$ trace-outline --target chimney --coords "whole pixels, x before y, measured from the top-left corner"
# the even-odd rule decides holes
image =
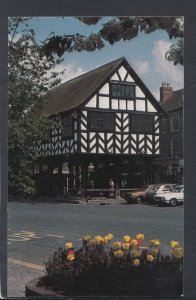
[[[162,87],[160,87],[160,103],[164,103],[166,99],[168,99],[171,94],[172,96],[173,88],[168,84],[170,83],[162,83]]]

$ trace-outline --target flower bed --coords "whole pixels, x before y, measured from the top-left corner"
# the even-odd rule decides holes
[[[182,281],[183,250],[179,245],[177,241],[171,241],[171,255],[162,256],[160,249],[160,241],[157,239],[149,241],[148,247],[143,247],[144,235],[139,233],[133,240],[129,235],[124,236],[122,242],[117,241],[113,243],[113,235],[109,233],[106,237],[97,236],[93,237],[85,236],[82,239],[83,243],[82,247],[76,250],[71,242],[66,243],[65,249],[60,248],[54,252],[53,257],[48,259],[45,263],[45,276],[39,279],[37,283],[37,287],[44,287],[65,296],[163,296],[179,296],[183,294]]]

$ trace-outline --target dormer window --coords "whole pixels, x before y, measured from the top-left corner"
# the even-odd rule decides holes
[[[111,93],[113,98],[132,98],[132,100],[135,96],[135,85],[126,84],[118,83],[111,83]]]

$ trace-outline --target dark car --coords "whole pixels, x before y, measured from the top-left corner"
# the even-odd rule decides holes
[[[155,185],[146,185],[141,188],[133,192],[128,192],[122,196],[126,199],[127,203],[137,203],[139,204],[145,201],[146,195],[146,193],[153,189]]]

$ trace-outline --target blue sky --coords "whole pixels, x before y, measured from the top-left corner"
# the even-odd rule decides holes
[[[153,94],[159,101],[159,89],[163,81],[168,83],[176,90],[184,87],[184,70],[182,66],[175,66],[171,63],[165,60],[165,54],[172,42],[164,31],[158,29],[156,32],[149,34],[140,33],[137,37],[129,41],[121,41],[116,43],[112,46],[105,42],[106,46],[102,49],[91,52],[84,51],[80,52],[67,53],[63,56],[64,60],[56,69],[60,71],[65,69],[65,73],[62,77],[63,82],[75,77],[109,62],[124,56],[143,81]],[[36,17],[29,21],[29,27],[32,27],[36,33],[36,37],[38,41],[44,40],[52,31],[57,35],[66,34],[73,34],[78,33],[87,35],[92,32],[96,32],[101,28],[101,24],[106,23],[109,19],[105,17],[100,20],[98,24],[89,26],[72,17],[67,17],[63,18],[59,17]]]

